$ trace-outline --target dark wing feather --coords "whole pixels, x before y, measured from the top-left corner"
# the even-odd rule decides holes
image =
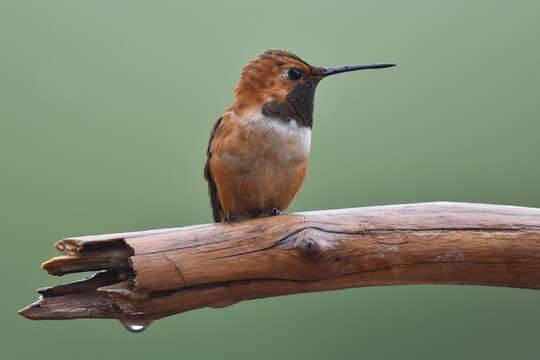
[[[204,169],[204,176],[207,182],[208,182],[209,194],[212,210],[213,218],[216,223],[222,221],[223,217],[223,210],[219,199],[216,185],[212,175],[209,162],[211,157],[211,145],[215,135],[219,127],[222,120],[221,116],[216,122],[213,127],[207,149],[207,158]]]

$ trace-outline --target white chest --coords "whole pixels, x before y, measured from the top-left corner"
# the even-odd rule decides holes
[[[253,134],[254,139],[260,142],[258,145],[262,151],[271,151],[279,161],[297,160],[303,160],[307,158],[309,154],[311,141],[311,128],[299,126],[296,120],[284,121],[280,119],[266,116],[259,112],[256,112],[241,119],[238,123],[245,128],[247,132]]]

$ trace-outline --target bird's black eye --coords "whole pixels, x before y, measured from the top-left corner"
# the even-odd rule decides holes
[[[287,71],[287,75],[290,80],[299,80],[303,75],[303,74],[302,70],[296,68],[292,68]]]

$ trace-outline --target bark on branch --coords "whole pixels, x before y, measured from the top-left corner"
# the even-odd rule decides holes
[[[308,212],[253,220],[232,224],[213,224],[127,233],[68,238],[57,242],[56,247],[65,254],[43,263],[42,268],[54,275],[86,271],[98,271],[93,277],[82,281],[39,290],[40,299],[19,312],[30,319],[115,318],[129,324],[144,324],[163,317],[203,307],[223,307],[245,300],[290,294],[370,286],[412,284],[458,284],[540,288],[540,209],[507,206],[455,203],[424,203],[420,204],[381,206],[340,210]]]

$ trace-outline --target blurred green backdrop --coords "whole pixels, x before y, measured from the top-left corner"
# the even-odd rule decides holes
[[[206,145],[212,123],[231,102],[232,89],[245,62],[267,48],[288,48],[318,66],[362,62],[399,62],[398,69],[357,73],[326,80],[318,87],[310,173],[292,211],[440,200],[496,203],[540,207],[540,105],[539,1],[473,1],[239,1],[0,1],[0,189],[2,294],[0,298],[0,356],[5,359],[169,358],[302,359],[354,358],[379,359],[538,358],[540,323],[540,293],[534,291],[477,287],[417,286],[359,289],[252,301],[221,310],[204,309],[159,321],[139,336],[127,332],[115,321],[30,322],[17,315],[15,311],[36,298],[35,288],[77,278],[57,279],[46,276],[38,267],[40,262],[56,254],[52,242],[65,236],[176,226],[211,221],[202,170]]]

